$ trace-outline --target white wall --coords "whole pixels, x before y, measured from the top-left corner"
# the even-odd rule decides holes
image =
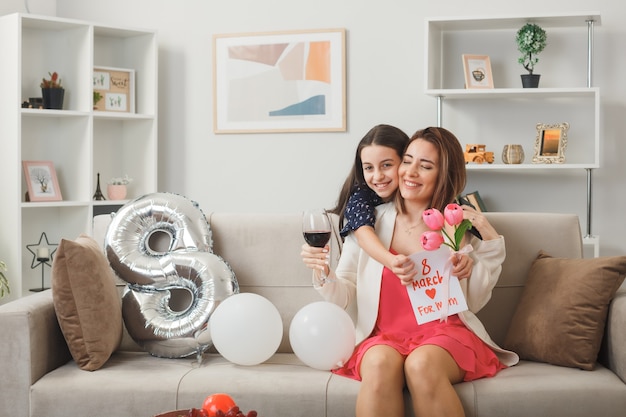
[[[588,0],[527,0],[522,2],[484,1],[448,0],[441,2],[421,2],[413,0],[318,0],[314,2],[291,0],[238,0],[222,1],[190,0],[56,0],[58,16],[159,30],[160,43],[159,122],[160,152],[160,189],[184,194],[199,202],[203,211],[294,211],[309,207],[333,205],[340,185],[349,169],[356,143],[371,126],[380,123],[394,124],[411,134],[418,128],[436,124],[435,100],[423,94],[424,17],[559,13],[578,11],[601,12],[602,22],[596,31],[596,71],[594,83],[602,89],[602,168],[594,172],[592,232],[601,235],[601,255],[626,254],[625,225],[619,218],[626,204],[624,189],[626,144],[620,133],[624,131],[626,86],[623,77],[626,61],[624,53],[626,5],[612,0],[598,0],[593,7]],[[216,135],[212,133],[212,34],[223,33],[325,28],[347,28],[347,78],[348,132],[337,133]],[[521,177],[514,174],[493,176],[471,175],[468,191],[479,190],[490,210],[572,212],[581,214],[584,227],[586,181],[582,171],[578,174],[533,175]],[[455,132],[462,142],[464,132]]]
[[[55,16],[57,7],[57,0],[3,0],[0,3],[0,15],[2,15],[19,12],[20,13],[27,13],[44,15]]]

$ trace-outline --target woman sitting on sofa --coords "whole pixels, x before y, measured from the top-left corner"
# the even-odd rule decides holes
[[[326,258],[328,248],[321,249],[304,245],[302,251],[303,262],[314,271],[315,286],[324,298],[345,308],[355,300],[357,304],[358,318],[356,327],[357,345],[351,357],[343,367],[332,372],[361,381],[356,407],[356,416],[404,416],[403,387],[407,387],[411,395],[415,416],[464,416],[463,407],[453,387],[455,383],[493,376],[500,370],[518,362],[517,354],[500,349],[491,339],[474,313],[486,304],[498,279],[505,256],[504,240],[480,212],[463,205],[463,217],[469,219],[482,236],[482,241],[469,235],[465,239],[474,247],[472,252],[452,257],[453,268],[451,273],[459,278],[469,310],[448,317],[446,321],[437,320],[418,325],[405,286],[411,282],[403,282],[388,269],[368,256],[358,245],[353,235],[347,236],[336,272],[329,271]],[[420,236],[427,228],[422,219],[423,211],[430,208],[444,209],[465,187],[466,173],[462,147],[457,138],[450,132],[442,128],[430,127],[415,133],[408,145],[399,169],[400,192],[395,201],[377,207],[376,231],[381,241],[395,253],[409,255],[422,250]],[[324,283],[319,278],[323,270],[332,280]]]

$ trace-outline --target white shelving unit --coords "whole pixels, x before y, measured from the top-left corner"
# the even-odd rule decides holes
[[[594,28],[601,23],[600,13],[574,13],[557,15],[478,17],[470,18],[426,18],[425,92],[437,100],[437,124],[453,131],[463,132],[463,142],[486,144],[487,150],[494,152],[496,160],[493,164],[467,164],[468,171],[510,171],[523,175],[528,173],[555,172],[559,170],[585,170],[587,180],[585,245],[591,245],[594,256],[599,256],[599,237],[593,235],[591,229],[592,171],[600,166],[600,90],[592,86],[593,72],[593,44]],[[527,22],[536,23],[546,30],[549,44],[541,54],[535,73],[542,74],[539,89],[522,89],[520,75],[526,71],[517,63],[518,53],[515,42],[515,33]],[[567,160],[562,164],[532,164],[537,123],[551,123],[569,122],[568,142],[565,154]],[[464,89],[462,54],[489,55],[494,79],[494,89]],[[526,162],[516,165],[503,164],[501,160],[501,152],[505,144],[523,144]]]
[[[25,245],[38,242],[43,231],[51,243],[58,243],[62,238],[73,239],[82,233],[91,233],[93,213],[114,210],[126,201],[96,201],[92,200],[99,172],[102,192],[106,196],[107,179],[128,175],[134,179],[129,188],[129,199],[157,190],[157,74],[158,54],[157,35],[155,31],[114,27],[74,20],[17,13],[0,17],[0,80],[0,121],[3,149],[0,155],[0,172],[4,199],[0,207],[0,258],[7,263],[12,295],[2,302],[28,294],[30,288],[41,287],[41,269],[31,269],[33,257]],[[93,66],[135,69],[135,113],[93,111],[92,80]],[[22,168],[22,160],[49,160],[54,163],[63,200],[58,202],[25,202],[26,183]],[[58,73],[66,90],[63,110],[22,109],[20,104],[32,97],[41,97],[40,80],[54,70]],[[49,286],[50,269],[46,268],[46,286]]]

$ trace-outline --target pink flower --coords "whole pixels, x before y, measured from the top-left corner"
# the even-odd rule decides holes
[[[421,236],[421,244],[424,249],[428,251],[436,250],[440,248],[444,241],[443,237],[440,232],[434,231],[425,231]]]
[[[432,208],[424,211],[422,215],[424,223],[432,230],[438,231],[442,229],[444,225],[444,217],[438,209]]]
[[[421,239],[422,247],[426,250],[434,250],[439,248],[443,243],[455,251],[459,251],[464,236],[467,230],[472,227],[470,220],[463,218],[463,209],[457,204],[448,204],[444,210],[443,216],[440,211],[434,208],[425,210],[422,215],[424,222],[431,230],[423,233]],[[444,227],[445,223],[454,227],[454,233],[451,237]]]
[[[444,212],[445,221],[450,225],[453,226],[459,225],[463,220],[463,211],[461,207],[457,204],[449,204],[445,207]]]

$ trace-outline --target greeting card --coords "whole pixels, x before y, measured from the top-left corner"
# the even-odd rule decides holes
[[[422,324],[439,319],[443,321],[449,316],[468,309],[458,278],[450,274],[452,266],[450,259],[452,253],[448,247],[443,246],[436,250],[419,252],[410,256],[416,266],[417,273],[412,284],[407,286],[409,297],[418,323]]]

